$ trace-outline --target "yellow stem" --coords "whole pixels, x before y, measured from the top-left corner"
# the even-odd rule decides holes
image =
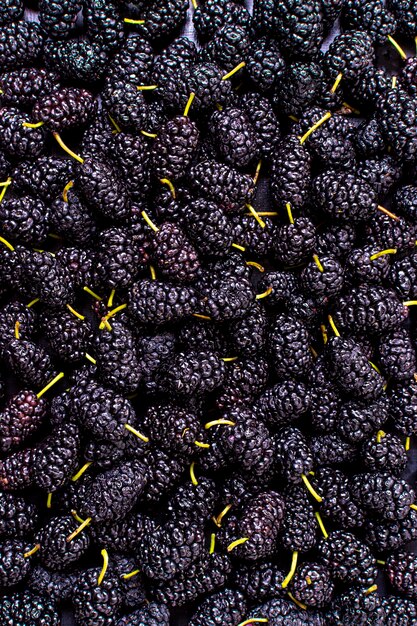
[[[117,133],[121,133],[122,131],[121,127],[118,124],[113,117],[109,114],[108,115],[109,119],[112,124],[114,127]]]
[[[289,220],[292,225],[294,222],[294,221],[293,217],[290,203],[286,203],[286,207]]]
[[[196,486],[198,485],[198,482],[195,475],[195,462],[192,462],[190,466],[190,474],[191,480],[193,485]]]
[[[128,580],[132,578],[140,573],[140,571],[141,570],[137,569],[129,573],[125,574],[122,575],[122,578],[126,580]]]
[[[159,87],[156,85],[148,85],[144,86],[137,86],[137,89],[140,91],[151,91],[156,89]]]
[[[329,538],[328,537],[328,533],[325,527],[322,519],[320,513],[316,511],[315,514],[316,519],[320,529],[325,539]]]
[[[195,98],[195,93],[193,92],[191,92],[185,108],[184,113],[184,117],[187,117],[192,104]]]
[[[81,518],[80,518],[75,510],[71,510],[71,513],[76,521],[80,524],[81,524],[85,521]]]
[[[79,162],[84,164],[84,159],[71,150],[63,141],[59,134],[56,132],[52,133],[55,139],[62,149],[73,158]]]
[[[26,308],[30,308],[36,304],[36,303],[40,301],[40,299],[38,298],[36,298],[30,302],[26,305]]]
[[[320,327],[323,339],[323,343],[326,345],[328,340],[327,327],[323,324],[322,323]]]
[[[374,584],[365,591],[364,590],[364,595],[368,595],[376,591],[377,591],[378,587],[376,584]]]
[[[298,551],[294,551],[292,557],[291,567],[289,572],[285,579],[284,580],[281,585],[284,589],[288,586],[292,579],[295,573],[297,565],[298,559]]]
[[[145,137],[152,138],[156,138],[157,136],[158,135],[154,133],[150,133],[146,131],[142,130],[140,131]]]
[[[40,550],[41,546],[40,544],[36,544],[31,550],[23,554],[24,558],[28,558],[30,557]]]
[[[372,368],[376,371],[377,371],[378,374],[381,374],[381,371],[380,370],[374,363],[369,360],[370,361],[368,361]]]
[[[6,181],[2,182],[0,182],[0,187],[7,187],[12,183],[12,179],[10,178],[9,177]]]
[[[416,504],[412,504],[411,503],[410,508],[417,511],[417,506]]]
[[[377,443],[380,443],[382,439],[383,438],[387,435],[386,434],[384,431],[380,430],[377,433],[376,440],[377,438]]]
[[[305,474],[301,474],[301,477],[306,487],[311,494],[316,500],[318,502],[322,502],[323,499],[316,491],[312,486],[309,480]]]
[[[222,520],[232,507],[233,506],[232,504],[228,504],[221,512],[217,517],[213,518],[216,524],[220,529]]]
[[[107,307],[109,308],[113,306],[114,297],[115,295],[115,289],[112,289],[107,303]]]
[[[377,562],[377,564],[384,566],[385,566],[386,562],[387,561],[380,560],[375,561]]]
[[[141,25],[145,24],[145,20],[141,19],[142,20],[138,20],[129,18],[124,18],[124,22],[130,24],[137,25]]]
[[[249,204],[246,204],[246,206],[253,217],[254,217],[261,227],[261,228],[265,228],[266,227],[266,223],[262,220],[253,206]]]
[[[0,236],[0,242],[4,244],[9,250],[13,251],[15,250],[14,246],[7,241],[7,240]]]
[[[220,361],[221,360],[224,362],[232,362],[238,360],[239,357],[237,356],[233,357],[229,357],[223,358],[220,357]]]
[[[309,129],[300,139],[300,144],[303,144],[309,136],[331,117],[331,113],[327,112],[324,116]]]
[[[102,583],[108,568],[109,558],[108,553],[106,549],[101,550],[101,554],[103,558],[103,566],[97,581],[99,587]]]
[[[209,429],[215,426],[222,425],[234,426],[237,424],[236,423],[230,420],[224,419],[220,419],[212,421],[211,421],[205,424],[204,429]]]
[[[238,71],[244,67],[245,67],[246,63],[243,61],[239,64],[233,69],[222,77],[222,80],[226,80],[230,78],[238,72]]]
[[[299,121],[299,120],[296,116],[292,115],[288,115],[289,119],[290,119],[295,122],[298,123]]]
[[[147,214],[146,211],[143,210],[141,213],[142,216],[145,221],[155,233],[159,231],[159,229],[152,221]]]
[[[156,280],[156,273],[155,269],[153,265],[150,265],[149,267],[150,273],[152,280]]]
[[[395,248],[391,248],[393,249],[389,249],[383,250],[374,254],[370,256],[370,260],[372,261],[381,257],[382,256],[390,254],[395,254],[397,253],[397,249]]]
[[[36,129],[41,127],[45,124],[43,123],[45,122],[41,121],[37,123],[22,122],[22,126],[27,128]]]
[[[47,496],[47,500],[46,507],[49,509],[51,509],[52,505],[52,492],[49,492]]]
[[[245,252],[246,248],[235,243],[232,243],[231,246],[243,252]]]
[[[131,424],[125,424],[125,426],[126,430],[127,430],[133,434],[144,442],[147,443],[149,442],[149,438],[141,433],[130,425]]]
[[[40,391],[37,395],[38,399],[42,397],[48,390],[60,380],[64,377],[64,374],[65,373],[61,372]]]
[[[0,194],[0,203],[3,201],[4,197],[9,186],[9,185],[4,185],[2,190]],[[10,182],[8,183],[10,184],[12,181],[11,177],[9,177],[6,182]]]
[[[198,5],[196,0],[191,0],[193,8],[196,9],[198,8]]]
[[[397,76],[392,76],[392,89],[395,89],[397,86]]]
[[[256,168],[255,174],[253,180],[254,185],[256,185],[258,181],[262,164],[262,160],[259,160],[259,161]]]
[[[84,285],[83,290],[86,292],[98,301],[102,301],[102,298],[88,287]]]
[[[328,315],[328,320],[333,331],[335,335],[335,336],[340,337],[340,334],[335,324],[332,316],[330,315]]]
[[[290,599],[300,608],[303,610],[307,610],[307,606],[298,600],[289,592],[287,594]]]
[[[20,322],[16,320],[14,330],[14,334],[16,339],[20,339],[20,335],[19,331],[20,327]]]
[[[88,462],[70,479],[74,482],[76,482],[86,471],[92,464],[92,462]]]
[[[68,536],[66,540],[68,543],[72,541],[79,534],[91,523],[92,519],[93,518],[89,517],[85,520],[84,520],[76,530]]]
[[[260,294],[256,295],[256,298],[254,299],[258,300],[262,299],[268,296],[272,293],[273,290],[272,287],[268,287],[268,289],[264,292]]]
[[[196,440],[194,443],[197,447],[206,449],[210,448],[210,444],[201,442]]]
[[[231,542],[227,547],[227,552],[231,552],[232,551],[237,547],[245,543],[249,540],[249,537],[244,537]]]
[[[257,211],[258,215],[262,217],[273,217],[278,215],[278,212],[272,211]],[[251,215],[250,211],[244,215]]]
[[[343,74],[341,73],[339,73],[331,89],[330,90],[331,93],[335,93],[338,87],[343,76]]]
[[[168,186],[169,189],[173,198],[176,199],[176,192],[175,188],[173,184],[169,179],[165,178],[161,179],[160,178],[160,182],[165,185]]]
[[[215,549],[216,536],[215,533],[212,533],[211,535],[209,551],[209,554],[213,554]]]
[[[88,353],[85,353],[85,355],[86,359],[90,361],[93,365],[95,365],[97,364],[97,360]]]
[[[86,319],[85,318],[85,316],[81,314],[74,309],[68,304],[66,304],[66,306],[71,313],[79,319],[82,320]]]
[[[193,313],[192,316],[193,316],[200,319],[206,320],[210,320],[212,319],[208,316],[196,313]]]
[[[320,272],[323,273],[324,271],[324,269],[320,261],[318,256],[315,254],[313,254],[313,259]]]
[[[408,436],[406,437],[405,446],[405,450],[408,452],[410,450],[410,446],[411,440],[410,436]]]
[[[315,349],[311,346],[309,346],[310,351],[313,357],[316,358],[317,358],[318,354]]]
[[[406,306],[413,306],[417,305],[417,300],[409,300],[411,301],[407,301],[403,302],[403,305]]]
[[[252,624],[264,623],[264,624],[268,623],[269,620],[266,618],[258,618],[254,617],[256,618],[250,618],[239,624],[238,626],[248,626]]]
[[[258,263],[251,261],[247,261],[246,264],[248,266],[255,267],[259,272],[263,273],[265,272],[265,268],[261,265]]]
[[[401,47],[391,35],[388,35],[387,37],[389,41],[394,47],[400,55],[403,60],[407,60],[407,56],[405,52]]]
[[[72,181],[70,181],[64,188],[62,195],[64,201],[67,202],[68,202],[68,191],[74,186],[74,182]]]
[[[400,221],[400,218],[396,215],[391,212],[384,207],[380,205],[377,206],[377,207],[379,211],[385,214],[396,221]]]

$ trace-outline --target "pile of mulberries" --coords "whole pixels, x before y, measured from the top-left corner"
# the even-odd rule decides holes
[[[271,626],[411,626],[417,623],[417,495],[410,464],[417,440],[417,107],[417,57],[408,54],[417,35],[417,12],[415,0],[38,0],[2,0],[0,8],[0,626],[239,626],[266,622]],[[186,22],[194,29],[192,40],[183,34]]]

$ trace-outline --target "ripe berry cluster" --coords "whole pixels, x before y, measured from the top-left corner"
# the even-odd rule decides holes
[[[417,560],[410,543],[417,539],[417,498],[406,467],[417,433],[416,305],[417,301],[417,58],[404,52],[417,36],[416,0],[255,0],[251,12],[244,0],[38,0],[35,22],[27,21],[26,0],[3,0],[0,5],[0,372],[0,497],[0,626],[57,626],[68,609],[77,626],[174,626],[180,614],[190,626],[385,626],[411,626],[417,623]],[[196,43],[181,35],[187,16],[193,21]],[[337,19],[341,29],[324,52],[323,43]]]

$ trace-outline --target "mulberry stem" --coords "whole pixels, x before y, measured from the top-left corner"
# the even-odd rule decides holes
[[[76,530],[68,536],[66,540],[68,543],[72,541],[79,534],[91,523],[92,519],[93,518],[89,517],[85,520],[84,520]]]
[[[76,317],[81,320],[85,320],[85,316],[81,314],[74,309],[68,304],[66,304],[66,306],[71,313]]]
[[[292,579],[295,573],[297,565],[298,559],[298,551],[294,551],[292,557],[291,567],[289,572],[285,579],[284,580],[281,585],[281,587],[285,589],[288,586]]]
[[[309,129],[300,139],[300,144],[303,144],[309,136],[331,117],[331,113],[327,112],[324,116]]]
[[[343,73],[339,73],[333,85],[330,90],[331,93],[335,93],[343,77]]]
[[[315,514],[316,519],[319,527],[325,539],[329,538],[328,537],[328,533],[325,527],[322,519],[320,513],[316,511]]]
[[[40,544],[36,544],[31,550],[23,554],[24,558],[28,558],[30,557],[40,550],[41,546]]]
[[[320,272],[323,273],[324,271],[323,265],[321,263],[318,256],[315,254],[313,254],[313,259]]]
[[[67,202],[68,202],[68,191],[74,186],[74,182],[72,181],[70,181],[64,188],[62,195],[64,201]]]
[[[316,500],[318,502],[322,502],[323,498],[318,494],[312,486],[309,480],[305,474],[301,474],[301,477],[308,490],[311,494]]]
[[[272,293],[273,290],[272,287],[268,287],[268,289],[264,292],[260,294],[256,295],[255,299],[258,300],[262,299],[268,296]]]
[[[83,162],[84,164],[84,159],[71,150],[63,141],[59,134],[56,132],[52,133],[55,139],[62,149],[73,158],[82,164]]]
[[[159,232],[159,228],[154,224],[147,214],[146,211],[142,211],[141,214],[143,218],[150,228],[155,232]]]
[[[185,108],[183,116],[186,117],[187,117],[192,104],[195,98],[195,93],[193,92],[191,92]]]
[[[96,365],[97,363],[96,359],[89,354],[90,353],[85,353],[85,355],[86,359],[90,361],[93,365]]]
[[[195,462],[192,462],[190,466],[190,473],[191,481],[194,486],[198,486],[198,482],[195,475]]]
[[[61,372],[40,391],[37,395],[38,399],[42,397],[48,390],[60,380],[64,377],[64,374],[65,373]]]
[[[70,479],[74,482],[76,482],[85,472],[92,464],[92,462],[88,462]]]
[[[122,578],[126,580],[128,580],[132,578],[140,573],[140,571],[141,570],[137,569],[129,573],[125,574],[122,575]]]
[[[249,540],[249,537],[242,537],[244,538],[240,538],[230,543],[227,547],[227,552],[231,552],[232,551],[237,547],[245,543]]]
[[[391,254],[395,254],[397,253],[397,249],[395,248],[391,248],[393,249],[389,249],[383,250],[374,254],[369,257],[371,261],[372,261],[381,257],[385,255]]]
[[[230,78],[246,65],[247,64],[243,61],[239,64],[233,69],[222,77],[222,81],[227,80]]]
[[[407,56],[405,52],[397,42],[391,35],[388,35],[387,37],[389,42],[390,42],[400,55],[403,60],[407,60]]]
[[[266,223],[262,220],[253,206],[249,204],[246,204],[246,206],[253,217],[254,217],[261,227],[261,228],[265,228],[266,227]]]
[[[206,429],[219,425],[225,425],[234,426],[237,424],[236,423],[230,420],[224,419],[219,419],[206,423],[204,427]]]
[[[98,301],[102,301],[102,298],[88,287],[84,285],[83,290],[86,292]]]
[[[99,587],[102,583],[108,568],[109,558],[108,553],[106,549],[101,550],[101,554],[103,558],[103,566],[97,581]]]
[[[393,219],[396,221],[400,221],[400,218],[396,215],[391,212],[384,207],[380,205],[377,206],[377,207],[379,211],[380,211],[385,214],[392,219]]]
[[[215,533],[212,533],[211,536],[209,552],[209,554],[213,554],[215,549],[216,536]]]
[[[340,337],[340,334],[335,324],[332,316],[330,315],[328,315],[328,320],[335,335],[335,336]]]
[[[41,127],[45,124],[43,123],[45,122],[41,121],[37,123],[22,122],[22,126],[27,128],[36,129]]]
[[[149,438],[141,433],[130,425],[131,424],[125,424],[125,426],[126,430],[127,430],[133,434],[144,442],[147,443],[149,442]]]
[[[168,186],[169,189],[174,200],[175,198],[176,200],[176,191],[174,186],[172,182],[167,178],[162,178],[164,179],[160,179],[160,182],[165,185]]]

